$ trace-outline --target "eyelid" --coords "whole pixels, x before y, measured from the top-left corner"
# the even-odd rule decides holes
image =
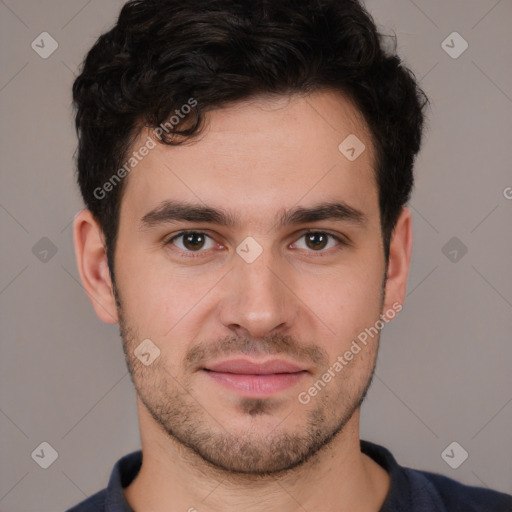
[[[303,237],[309,234],[313,234],[318,233],[324,234],[334,239],[338,242],[338,246],[350,246],[350,241],[346,237],[340,234],[335,234],[327,230],[321,229],[308,229],[301,232],[300,236],[296,239],[295,243]],[[321,254],[327,252],[331,249],[335,249],[334,247],[329,249],[316,251],[312,250],[308,251],[308,252]]]
[[[183,230],[166,238],[162,241],[164,246],[170,245],[174,245],[173,241],[188,234],[194,233],[195,234],[199,234],[204,236],[215,242],[215,241],[211,235],[204,231],[200,230],[188,229],[190,230]],[[187,257],[198,257],[212,249],[201,249],[197,251],[186,251],[176,247],[176,251],[183,255],[183,253]]]
[[[175,239],[180,237],[191,233],[204,235],[210,238],[214,238],[210,235],[209,235],[207,230],[193,229],[186,229],[165,237],[164,239],[164,243],[169,243]]]

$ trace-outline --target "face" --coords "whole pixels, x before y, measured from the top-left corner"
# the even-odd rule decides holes
[[[173,147],[157,144],[128,176],[121,206],[119,232],[115,255],[115,276],[119,302],[117,311],[126,359],[138,396],[155,422],[170,436],[213,465],[233,472],[258,473],[275,472],[298,466],[335,438],[358,410],[372,377],[377,352],[378,334],[354,345],[365,329],[374,326],[399,296],[398,287],[382,289],[385,269],[372,145],[369,133],[355,108],[337,93],[323,92],[304,97],[259,98],[210,112],[206,130],[194,143]],[[365,150],[352,162],[337,147],[352,133],[365,144]],[[143,146],[149,132],[141,134],[133,149]]]

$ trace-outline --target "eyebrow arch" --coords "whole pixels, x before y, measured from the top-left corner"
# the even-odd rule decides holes
[[[239,225],[239,217],[227,210],[214,208],[208,206],[177,201],[165,200],[155,208],[144,215],[141,220],[141,229],[148,229],[161,224],[181,221],[214,224],[234,228]],[[367,217],[363,212],[341,201],[326,202],[308,207],[298,207],[294,209],[282,210],[278,215],[277,227],[283,227],[289,225],[295,225],[326,220],[343,221],[362,226],[367,223]]]

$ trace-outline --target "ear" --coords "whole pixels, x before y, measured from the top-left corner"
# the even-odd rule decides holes
[[[73,230],[75,251],[78,269],[83,286],[99,318],[106,323],[114,324],[118,322],[118,316],[106,254],[103,232],[89,209],[84,209],[75,216]]]
[[[406,287],[412,248],[412,224],[410,211],[407,207],[403,207],[391,237],[387,273],[387,280],[385,290],[384,312],[393,309],[393,304],[403,304],[406,294]]]

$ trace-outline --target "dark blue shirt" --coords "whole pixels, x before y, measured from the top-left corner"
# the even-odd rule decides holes
[[[467,486],[441,475],[399,466],[393,456],[387,449],[366,441],[361,441],[361,451],[370,457],[390,474],[390,489],[380,512],[512,512],[512,496],[483,488]],[[114,466],[107,488],[95,494],[66,512],[133,512],[125,499],[122,488],[128,486],[138,473],[142,462],[142,452],[139,450],[123,457]]]

